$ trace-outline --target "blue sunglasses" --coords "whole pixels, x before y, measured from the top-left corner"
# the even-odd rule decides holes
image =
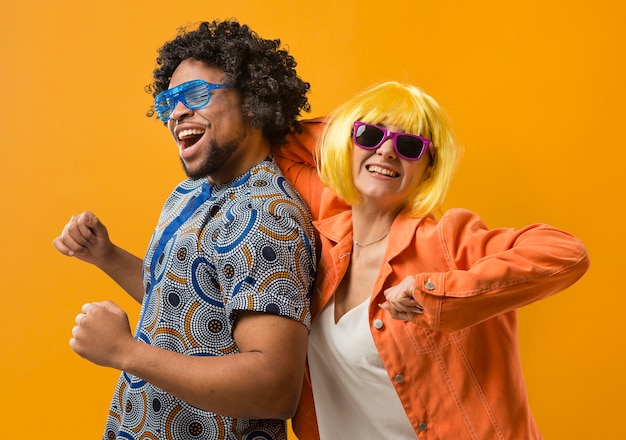
[[[180,102],[186,107],[191,110],[196,110],[204,107],[208,105],[210,100],[210,91],[225,88],[234,88],[234,85],[224,84],[215,84],[209,83],[203,80],[193,80],[181,84],[173,88],[164,91],[157,95],[155,99],[155,108],[158,118],[164,122],[168,122],[178,102]]]

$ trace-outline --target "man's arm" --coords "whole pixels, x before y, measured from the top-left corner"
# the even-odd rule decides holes
[[[82,313],[77,316],[78,325],[74,329],[70,345],[79,355],[97,364],[122,370],[142,378],[157,387],[196,407],[222,415],[238,418],[264,418],[287,419],[295,413],[301,390],[305,362],[308,332],[305,326],[289,318],[260,312],[240,312],[233,335],[241,353],[225,356],[189,356],[145,344],[133,338],[125,312],[111,302],[85,304]]]
[[[53,244],[58,251],[67,256],[75,257],[81,260],[95,265],[108,275],[138,302],[142,302],[144,291],[142,277],[142,260],[121,248],[111,242],[106,228],[93,213],[86,211],[78,215],[74,215],[67,224],[59,237],[54,240]]]

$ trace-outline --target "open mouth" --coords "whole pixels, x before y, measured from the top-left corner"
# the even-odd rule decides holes
[[[181,130],[178,134],[178,138],[182,147],[183,148],[187,148],[192,145],[196,143],[205,134],[205,130],[198,128],[193,128],[191,129],[187,129]]]
[[[377,174],[393,178],[399,177],[399,174],[389,169],[380,167],[375,165],[369,165],[365,168],[372,174]]]

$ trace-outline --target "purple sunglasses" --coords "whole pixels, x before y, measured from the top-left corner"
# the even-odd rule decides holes
[[[420,136],[407,133],[399,133],[388,130],[386,128],[364,122],[354,121],[353,138],[354,143],[359,147],[366,150],[374,150],[380,147],[387,139],[391,138],[393,142],[393,146],[395,151],[398,156],[406,160],[414,161],[420,159],[427,148],[429,150],[431,157],[434,157],[434,149],[430,140]]]

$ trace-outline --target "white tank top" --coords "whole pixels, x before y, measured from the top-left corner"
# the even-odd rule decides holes
[[[330,303],[313,323],[309,339],[308,356],[315,406],[321,440],[390,439],[417,439],[375,346],[370,331],[368,320],[369,299],[343,315],[338,323],[334,323],[334,300]]]

